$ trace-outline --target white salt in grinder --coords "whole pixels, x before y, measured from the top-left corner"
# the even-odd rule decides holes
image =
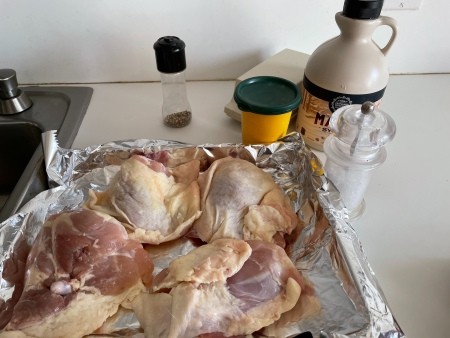
[[[326,157],[324,168],[326,175],[340,192],[341,198],[348,210],[349,220],[357,220],[365,210],[364,196],[369,184],[373,170],[382,164],[386,158],[385,144],[394,138],[396,131],[395,121],[387,114],[376,108],[372,102],[366,102],[362,104],[349,105],[340,108],[332,114],[329,124],[332,134],[325,139],[324,150]]]

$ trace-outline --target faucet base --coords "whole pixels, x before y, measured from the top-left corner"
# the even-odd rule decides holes
[[[25,92],[19,89],[18,91],[18,95],[15,97],[7,99],[0,99],[0,115],[10,115],[20,113],[26,110],[32,106],[32,102]]]

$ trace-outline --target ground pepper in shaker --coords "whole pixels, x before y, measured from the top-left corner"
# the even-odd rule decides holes
[[[165,36],[160,38],[154,43],[154,47],[156,58],[157,68],[160,73],[163,96],[162,115],[164,123],[168,126],[176,128],[183,127],[189,124],[191,120],[192,114],[191,108],[187,96],[185,73],[186,65],[185,48],[185,44],[182,40],[175,36]]]
[[[388,114],[376,108],[372,102],[366,102],[361,105],[357,104],[343,107],[334,112],[330,120],[330,127],[332,134],[325,139],[324,150],[326,157],[324,168],[326,176],[330,179],[340,192],[341,198],[348,210],[350,220],[358,219],[363,213],[365,208],[364,195],[368,187],[373,170],[382,164],[386,158],[385,144],[394,138],[396,130],[395,122]]]

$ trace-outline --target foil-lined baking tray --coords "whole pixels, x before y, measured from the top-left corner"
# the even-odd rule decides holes
[[[20,272],[26,254],[44,221],[52,214],[80,207],[84,202],[90,189],[97,191],[105,190],[121,163],[133,154],[141,154],[170,166],[195,158],[200,159],[204,169],[216,159],[229,156],[247,159],[269,173],[290,198],[294,209],[305,224],[303,230],[286,251],[300,272],[313,283],[321,307],[319,312],[283,328],[281,337],[294,337],[303,332],[309,332],[316,338],[344,338],[349,337],[399,338],[404,336],[389,307],[367,259],[358,237],[348,221],[347,212],[336,189],[324,174],[320,161],[305,145],[300,135],[293,133],[270,145],[213,144],[191,145],[174,141],[146,139],[118,141],[81,149],[63,149],[58,146],[54,132],[45,132],[43,136],[45,159],[51,189],[41,193],[24,206],[19,212],[0,224],[0,314],[10,308],[20,290],[17,277],[6,279],[6,270]],[[110,337],[143,337],[134,314],[125,312],[108,325]],[[188,241],[179,241],[154,256],[155,272],[162,270],[173,258],[186,253],[193,248]]]

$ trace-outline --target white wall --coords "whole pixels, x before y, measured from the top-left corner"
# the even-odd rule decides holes
[[[0,68],[16,68],[20,83],[77,83],[131,81],[159,81],[159,75],[156,68],[152,44],[162,35],[177,35],[185,41],[188,66],[187,79],[234,79],[258,63],[285,48],[289,48],[310,54],[322,42],[338,34],[338,29],[334,21],[334,14],[342,10],[343,0],[143,0],[0,0]],[[424,0],[420,10],[410,11],[383,11],[383,15],[394,17],[399,23],[399,37],[388,56],[391,73],[439,73],[450,72],[450,21],[448,17],[450,2],[443,0]],[[376,39],[385,40],[389,30],[381,29],[376,33]]]

